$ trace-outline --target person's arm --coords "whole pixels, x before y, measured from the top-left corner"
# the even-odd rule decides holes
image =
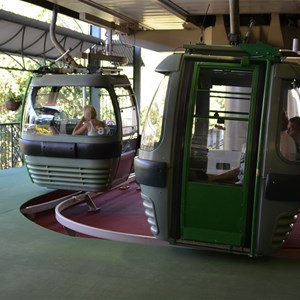
[[[78,122],[73,130],[72,134],[74,135],[78,135],[82,134],[88,130],[88,125],[87,123],[83,123],[85,122],[85,118],[83,116],[79,122]]]
[[[221,174],[217,175],[209,175],[208,180],[211,181],[223,181],[234,180],[238,175],[240,171],[240,168],[238,167],[236,168]]]

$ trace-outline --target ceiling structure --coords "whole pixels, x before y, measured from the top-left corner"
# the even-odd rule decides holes
[[[27,71],[35,70],[46,66],[60,60],[63,56],[54,44],[50,31],[51,24],[26,17],[0,9],[0,53],[5,54],[10,57],[13,64],[6,68]],[[98,37],[74,31],[64,27],[55,26],[55,37],[57,41],[62,47],[66,51],[73,57],[87,59],[87,50],[93,48],[105,51],[105,47],[104,42]],[[119,64],[125,64],[129,66],[133,66],[133,47],[129,47],[120,43],[116,43],[111,51],[111,58],[116,62],[118,57]],[[21,60],[15,57],[21,57]],[[5,66],[0,66],[1,69]],[[91,52],[89,55],[92,56]]]
[[[154,50],[161,51],[171,50],[185,43],[203,42],[207,44],[228,44],[228,35],[230,31],[230,13],[233,4],[238,7],[238,19],[241,35],[245,36],[249,28],[250,24],[254,24],[252,28],[250,42],[260,41],[265,42],[281,48],[291,48],[292,38],[300,38],[300,0],[200,0],[91,0],[28,0],[28,2],[52,9],[54,4],[58,5],[59,12],[88,22],[120,33],[125,42]]]
[[[54,61],[61,55],[57,50],[53,44],[49,32],[49,24],[35,20],[5,11],[0,10],[0,52],[9,55],[16,55],[31,59],[38,64],[41,63],[45,65],[48,60]],[[56,27],[56,37],[57,39],[65,49],[70,49],[71,54],[76,56],[76,54],[82,52],[96,44],[99,44],[99,39],[90,35],[83,34],[67,29],[68,28]],[[18,60],[18,69],[26,70],[27,69],[25,60],[22,61]],[[43,58],[44,64],[42,61],[38,62],[35,58]]]

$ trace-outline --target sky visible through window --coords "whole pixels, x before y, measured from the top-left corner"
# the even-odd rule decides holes
[[[52,11],[23,1],[15,0],[0,0],[0,9],[4,10],[30,18],[36,19],[40,21],[50,23]],[[89,34],[89,24],[85,22],[79,20],[75,20],[72,18],[64,15],[58,14],[57,21],[57,26],[68,28],[72,30],[87,34]]]

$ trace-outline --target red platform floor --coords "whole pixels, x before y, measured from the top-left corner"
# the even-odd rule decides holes
[[[137,183],[133,182],[124,188],[118,188],[94,197],[93,200],[96,206],[101,209],[97,211],[90,211],[85,201],[64,210],[62,214],[66,217],[78,223],[102,229],[139,235],[152,236],[143,205],[139,187]],[[64,234],[68,234],[64,227],[56,221],[54,208],[49,210],[35,214],[32,220],[39,225],[51,230]],[[300,215],[298,220],[289,235],[285,243],[283,248],[292,250],[300,249]],[[44,202],[70,194],[70,191],[55,191],[33,199],[23,204],[24,205],[20,208]],[[84,237],[89,237],[78,232],[77,236]]]

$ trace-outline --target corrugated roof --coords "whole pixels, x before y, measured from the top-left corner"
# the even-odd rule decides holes
[[[50,38],[50,24],[42,22],[15,14],[0,9],[0,52],[13,55],[19,55],[26,57],[42,58],[46,60],[55,60],[62,55],[59,52],[54,46]],[[77,32],[64,28],[56,27],[56,35],[57,39],[66,50],[70,48],[70,55],[84,51],[94,45],[100,43],[101,39],[95,37]]]

